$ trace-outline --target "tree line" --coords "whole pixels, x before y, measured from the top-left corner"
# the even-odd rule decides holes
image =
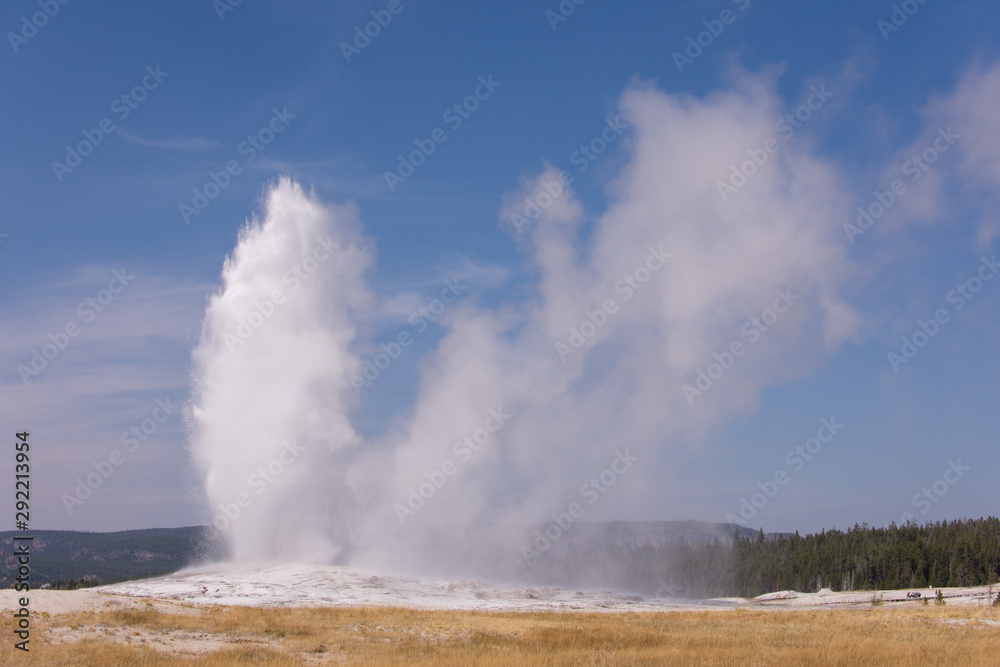
[[[1000,580],[1000,519],[991,517],[920,524],[913,523],[877,528],[857,524],[846,532],[832,530],[809,535],[765,536],[762,531],[755,538],[734,536],[731,590],[737,595],[748,597],[779,590],[790,589],[806,592],[826,587],[839,591],[987,585]]]
[[[1000,582],[1000,519],[990,517],[923,524],[910,523],[879,528],[862,525],[844,531],[831,530],[809,535],[756,533],[733,525],[730,536],[677,536],[665,540],[623,539],[566,539],[520,577],[549,585],[603,587],[636,592],[645,596],[701,599],[719,597],[750,597],[781,590],[814,592],[824,587],[840,591],[985,585]]]

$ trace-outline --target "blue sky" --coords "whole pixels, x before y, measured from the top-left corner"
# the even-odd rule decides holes
[[[606,211],[627,199],[621,175],[643,170],[644,138],[630,128],[581,172],[572,156],[621,113],[627,91],[655,91],[713,124],[722,94],[763,95],[760,107],[776,120],[808,100],[813,86],[826,85],[833,93],[778,151],[806,156],[832,174],[837,195],[816,197],[841,212],[843,225],[898,178],[908,187],[884,219],[851,243],[838,226],[829,298],[854,312],[844,331],[801,333],[758,359],[768,370],[750,378],[739,397],[704,394],[705,421],[651,445],[630,489],[596,508],[589,518],[722,520],[782,469],[791,477],[747,522],[782,532],[890,522],[910,511],[918,521],[994,514],[1000,319],[1000,280],[987,284],[959,311],[947,296],[995,254],[1000,223],[1000,143],[996,120],[999,9],[993,3],[928,1],[890,33],[893,3],[640,2],[620,4],[586,0],[556,24],[546,12],[560,12],[556,0],[520,0],[495,4],[400,1],[389,23],[347,62],[342,46],[390,2],[244,2],[221,14],[210,0],[164,3],[68,2],[34,32],[23,27],[40,3],[17,0],[0,8],[3,134],[0,235],[0,421],[8,434],[27,428],[33,436],[33,527],[102,530],[190,524],[207,520],[180,410],[171,414],[71,513],[62,499],[118,448],[121,433],[153,416],[157,398],[181,406],[190,398],[191,351],[197,345],[207,300],[246,220],[260,210],[268,183],[289,175],[326,202],[354,201],[377,258],[366,279],[379,304],[359,336],[374,345],[406,329],[405,315],[438,295],[446,279],[464,278],[477,308],[502,310],[533,295],[539,276],[508,224],[507,197],[550,167],[569,170],[580,209],[579,249],[596,248]],[[435,325],[363,395],[354,414],[355,430],[374,441],[413,410],[421,395],[421,358],[432,354],[448,328]],[[689,154],[718,153],[734,163],[759,144],[726,146],[727,124],[710,145],[677,144],[676,165],[646,174],[667,183]],[[886,358],[941,308],[950,316],[929,343],[896,373]],[[390,190],[384,175],[438,127],[448,136],[405,182]],[[901,166],[951,124],[960,136],[917,181],[909,181]],[[845,427],[799,470],[785,458],[832,416]],[[81,330],[35,378],[17,371],[72,322]],[[188,223],[180,209],[234,159],[240,170]],[[443,112],[475,93],[481,77],[500,83],[457,128],[449,127]],[[674,57],[725,11],[734,17],[681,72]],[[913,498],[958,462],[967,468],[925,514]],[[758,299],[712,338],[712,351],[743,339],[738,325],[770,304]],[[102,140],[70,173],[52,166],[95,130]],[[270,123],[278,109],[281,129],[249,161],[244,142]],[[82,302],[123,286],[90,322]],[[796,209],[805,226],[830,222],[799,202]],[[713,359],[705,353],[683,373],[689,383]],[[9,455],[0,464],[7,486],[13,463]],[[600,385],[599,366],[580,381]],[[98,129],[106,117],[115,125],[109,134]],[[122,269],[135,280],[111,282]]]

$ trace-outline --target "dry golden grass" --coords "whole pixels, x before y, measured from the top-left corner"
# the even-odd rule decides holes
[[[332,664],[397,665],[807,665],[1000,665],[1000,611],[989,607],[930,607],[840,610],[629,613],[504,613],[409,610],[398,608],[334,608],[310,609],[202,608],[176,613],[140,609],[33,618],[31,656],[14,655],[11,613],[2,618],[3,663],[58,665],[271,665]]]

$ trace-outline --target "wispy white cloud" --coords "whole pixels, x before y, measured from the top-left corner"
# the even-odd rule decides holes
[[[186,487],[188,466],[184,427],[179,410],[166,421],[140,450],[129,454],[127,463],[72,516],[66,511],[61,494],[74,492],[76,478],[95,472],[91,463],[107,460],[113,450],[123,450],[121,434],[148,417],[155,400],[168,398],[180,406],[188,394],[190,350],[196,342],[207,294],[214,287],[177,278],[185,272],[180,267],[156,266],[155,271],[137,272],[135,279],[98,313],[80,315],[78,305],[98,296],[120,265],[88,265],[43,276],[23,298],[0,307],[0,398],[5,424],[30,431],[39,448],[35,506],[45,528],[105,530],[147,525],[150,517],[160,517],[156,521],[191,523],[197,518]],[[55,357],[35,364],[42,369],[23,383],[18,366],[32,368],[33,350],[41,352],[46,344],[63,346]],[[70,322],[79,327],[76,337],[63,338]],[[131,500],[124,506],[117,503],[123,489]],[[170,497],[171,513],[163,512],[163,497]]]
[[[211,150],[222,146],[218,141],[200,137],[188,138],[154,139],[145,138],[119,127],[117,134],[127,142],[134,145],[171,150],[190,152],[198,152]]]
[[[477,294],[503,286],[510,280],[512,273],[510,268],[504,265],[476,262],[468,257],[461,257],[457,262],[437,268],[432,275],[411,280],[404,285],[379,285],[379,293],[386,294],[372,310],[372,319],[381,324],[404,322],[420,308],[427,306],[428,300],[436,298],[443,287],[447,289],[447,284],[458,284],[462,297]]]
[[[1000,197],[997,193],[1000,182],[1000,76],[1000,61],[987,65],[979,63],[966,72],[950,96],[936,101],[930,105],[930,118],[954,124],[956,131],[963,135],[957,142],[961,151],[960,174],[970,188],[961,195],[973,197],[983,216],[979,229],[978,240],[980,247],[986,247],[1000,235]]]

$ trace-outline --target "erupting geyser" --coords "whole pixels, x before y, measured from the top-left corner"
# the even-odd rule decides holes
[[[195,361],[191,448],[205,476],[205,488],[214,523],[227,537],[235,561],[279,560],[329,562],[343,546],[337,536],[344,534],[337,518],[347,516],[337,456],[357,440],[347,416],[348,403],[355,395],[347,377],[358,363],[346,350],[354,335],[355,310],[368,299],[360,278],[372,259],[358,230],[357,213],[352,207],[322,206],[289,179],[283,179],[270,189],[262,221],[254,219],[242,230],[237,247],[224,265],[221,291],[210,298]]]

